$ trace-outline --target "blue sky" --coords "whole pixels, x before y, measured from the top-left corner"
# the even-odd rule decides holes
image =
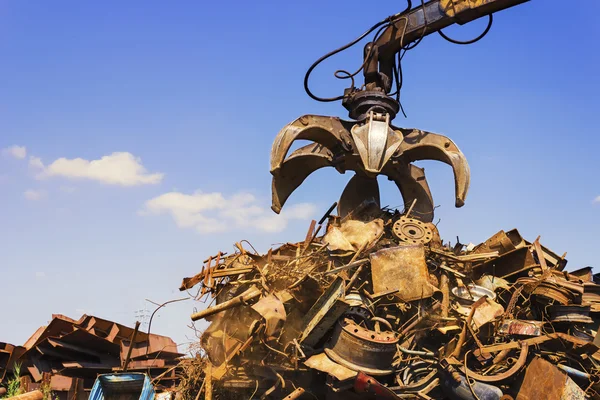
[[[0,340],[20,344],[56,312],[77,318],[84,312],[133,325],[135,310],[154,310],[147,298],[159,303],[182,296],[177,290],[182,278],[200,271],[202,260],[220,250],[231,251],[233,242],[246,238],[263,251],[276,242],[302,240],[311,217],[318,217],[339,195],[349,177],[330,170],[317,172],[290,198],[285,216],[277,218],[270,211],[269,154],[273,138],[285,124],[304,114],[347,116],[339,103],[323,104],[310,100],[301,87],[305,69],[320,55],[353,39],[377,21],[404,8],[398,1],[379,1],[376,8],[362,1],[242,2],[0,1],[0,159],[0,264],[3,307],[0,329]],[[598,2],[567,9],[564,2],[535,0],[495,16],[494,26],[485,39],[471,46],[455,46],[432,34],[405,57],[402,99],[409,118],[398,117],[394,124],[442,133],[453,139],[469,159],[472,174],[471,189],[464,208],[454,209],[451,168],[432,162],[420,163],[426,168],[444,239],[478,243],[500,230],[518,228],[529,241],[541,234],[543,244],[560,253],[567,251],[570,268],[597,264],[600,232],[600,195],[597,117],[600,103]],[[200,305],[187,301],[167,306],[153,322],[153,332],[172,336],[179,344],[190,340],[189,314]],[[345,86],[330,75],[336,68],[355,69],[360,63],[360,46],[325,63],[313,76],[314,91],[325,96],[339,95]],[[462,40],[478,34],[485,26],[484,20],[448,29],[447,33]],[[401,205],[401,199],[392,184],[382,187],[384,204]]]

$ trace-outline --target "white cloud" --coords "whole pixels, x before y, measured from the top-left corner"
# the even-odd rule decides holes
[[[260,205],[254,195],[242,192],[228,198],[219,193],[205,193],[197,191],[192,194],[186,194],[179,192],[171,192],[163,194],[147,201],[140,212],[141,215],[150,215],[169,214],[180,228],[191,228],[203,233],[221,232],[236,229],[251,228],[266,232],[279,232],[286,228],[289,220],[310,218],[315,213],[315,205],[305,203],[289,206],[279,215],[274,214],[271,210]]]
[[[70,159],[64,158],[60,158],[45,167],[38,157],[30,157],[30,166],[41,170],[37,176],[40,180],[52,177],[62,177],[70,179],[85,179],[97,181],[107,184],[126,186],[131,186],[149,184],[159,184],[165,175],[161,173],[148,173],[146,169],[141,163],[141,159],[127,152],[115,152],[110,155],[104,156],[97,160],[87,160],[80,158]]]
[[[46,197],[46,192],[42,190],[27,189],[23,194],[26,199],[32,201],[37,201],[42,199]]]
[[[594,204],[600,204],[600,196],[597,196],[593,201]]]
[[[25,158],[27,153],[26,148],[25,146],[20,146],[14,145],[9,147],[2,150],[2,154],[7,155],[13,157],[17,159],[23,159]]]
[[[41,271],[39,271],[35,273],[35,278],[39,280],[44,279],[46,276],[45,272]]]
[[[39,157],[31,156],[30,155],[29,162],[29,166],[33,168],[40,169],[44,169],[44,166],[40,158]]]

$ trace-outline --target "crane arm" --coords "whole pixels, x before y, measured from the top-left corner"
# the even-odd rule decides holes
[[[416,41],[427,35],[440,31],[445,28],[456,23],[461,25],[482,17],[523,3],[530,0],[431,0],[401,15],[381,33],[374,43],[369,43],[365,49],[365,55],[368,59],[364,71],[365,82],[367,90],[371,90],[377,87],[384,89],[387,94],[390,90],[394,65],[394,58],[399,51],[408,44]]]

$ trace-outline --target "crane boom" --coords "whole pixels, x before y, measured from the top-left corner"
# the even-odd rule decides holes
[[[404,46],[432,33],[438,32],[447,27],[456,23],[462,25],[484,16],[490,16],[495,12],[509,8],[530,0],[432,0],[414,8],[402,15],[392,24],[386,28],[374,43],[368,43],[365,54],[369,59],[364,71],[365,82],[368,91],[377,87],[383,87],[386,93],[390,92],[395,56]]]

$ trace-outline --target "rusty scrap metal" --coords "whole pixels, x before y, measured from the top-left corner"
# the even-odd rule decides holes
[[[377,375],[387,375],[391,371],[388,367],[391,365],[393,357],[396,351],[396,345],[399,340],[395,333],[390,331],[378,332],[359,326],[350,319],[346,318],[340,321],[339,320],[333,332],[330,340],[325,349],[325,353],[334,361],[354,371],[363,371],[370,374]]]
[[[301,397],[305,392],[305,391],[302,387],[295,389],[293,392],[283,398],[282,400],[295,400]]]
[[[534,336],[541,336],[544,323],[543,321],[517,320],[507,319],[502,321],[502,322],[498,328],[497,332],[502,335]]]
[[[559,400],[563,399],[582,400],[587,397],[584,390],[579,387],[568,375],[550,362],[539,357],[535,357],[529,365],[517,396],[516,400],[532,400],[536,399]]]
[[[392,228],[392,232],[396,238],[404,242],[414,244],[418,243],[425,244],[429,243],[433,238],[433,233],[431,227],[427,224],[419,220],[405,217],[400,217],[394,224]]]
[[[528,243],[514,230],[499,234],[479,246],[451,246],[432,241],[425,243],[408,243],[394,234],[394,221],[399,220],[398,212],[367,207],[345,219],[330,215],[325,236],[315,237],[307,248],[305,240],[272,249],[266,255],[235,253],[228,260],[245,257],[244,273],[230,275],[216,287],[206,287],[206,293],[217,298],[217,304],[202,312],[212,320],[200,341],[212,365],[210,377],[215,393],[222,391],[256,390],[256,398],[284,398],[300,387],[317,398],[358,398],[370,394],[395,398],[506,398],[520,395],[518,383],[523,380],[531,360],[538,356],[559,366],[560,373],[571,374],[573,383],[583,390],[599,384],[600,349],[592,342],[597,335],[599,299],[586,293],[600,293],[600,284],[564,271],[561,262],[550,262],[552,252],[541,245]],[[533,267],[502,268],[505,258],[525,250],[534,261]],[[212,273],[242,268],[234,263],[225,268],[215,268]],[[538,250],[546,262],[545,270],[535,260]]]
[[[266,325],[265,332],[267,336],[273,336],[281,325],[286,319],[287,315],[283,303],[274,295],[269,295],[261,298],[257,303],[251,307],[264,318]]]
[[[344,300],[344,293],[345,287],[343,279],[339,278],[334,281],[326,292],[322,295],[308,312],[305,318],[301,334],[299,338],[299,342],[311,346],[315,346],[335,323],[340,316],[351,306]]]
[[[179,353],[176,343],[170,338],[140,331],[135,328],[116,323],[96,316],[84,315],[78,320],[54,313],[50,322],[36,331],[22,346],[13,346],[0,343],[0,373],[6,372],[5,376],[0,378],[0,384],[5,385],[13,377],[15,365],[21,365],[21,389],[27,391],[43,387],[53,392],[57,397],[70,399],[82,396],[84,391],[89,391],[93,383],[93,378],[99,374],[121,371],[126,364],[128,372],[144,372],[149,374],[156,384],[166,389],[173,389],[179,382],[178,375],[181,371],[179,361],[183,354]]]
[[[401,298],[404,302],[429,298],[440,290],[429,282],[429,276],[425,256],[425,251],[423,245],[419,244],[404,244],[396,247],[383,249],[371,254],[371,271],[374,290],[378,292],[397,289],[398,291],[397,296]]]
[[[196,321],[213,315],[245,303],[260,296],[261,292],[258,288],[252,287],[241,294],[229,300],[193,314],[191,316],[192,321]]]
[[[136,342],[136,339],[141,322],[137,321],[136,321],[135,325],[134,330],[129,341],[129,348],[127,352],[127,355],[123,363],[123,372],[126,372],[128,368],[130,360],[131,360],[131,354]]]

